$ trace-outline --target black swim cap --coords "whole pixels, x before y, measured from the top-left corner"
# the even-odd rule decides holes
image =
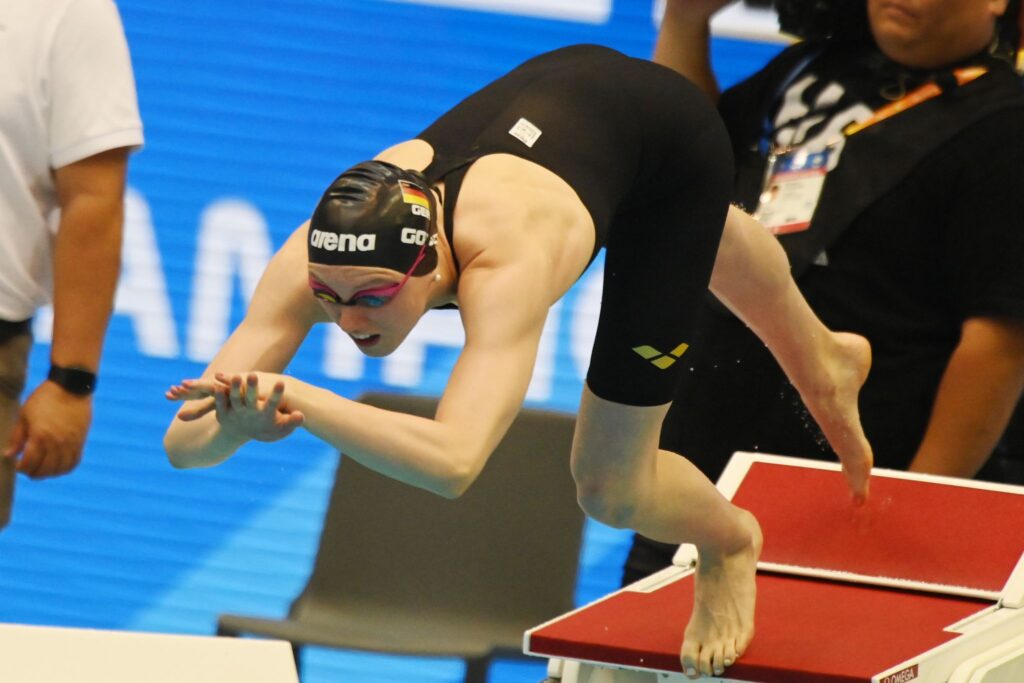
[[[422,252],[423,258],[413,271],[412,275],[426,274],[435,268],[437,261],[436,247],[437,233],[434,198],[428,182],[420,172],[402,169],[390,163],[375,160],[360,163],[345,171],[328,187],[313,213],[309,227],[308,250],[309,262],[330,265],[383,267],[406,273]]]

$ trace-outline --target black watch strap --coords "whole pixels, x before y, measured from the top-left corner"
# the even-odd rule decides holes
[[[47,379],[57,384],[70,393],[81,396],[86,396],[93,393],[96,387],[97,375],[90,371],[77,368],[59,366],[55,364],[51,364]]]

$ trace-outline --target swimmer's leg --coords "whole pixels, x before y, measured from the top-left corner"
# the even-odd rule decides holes
[[[866,498],[873,455],[860,423],[857,399],[870,367],[871,353],[867,340],[855,334],[833,332],[826,328],[809,307],[790,275],[788,260],[777,240],[752,218],[733,206],[729,213],[712,274],[711,288],[715,295],[752,329],[767,346],[800,394],[804,402],[842,462],[844,473],[855,495]]]
[[[755,568],[761,547],[761,532],[753,516],[730,503],[699,470],[686,459],[657,447],[661,424],[668,406],[634,406],[601,399],[585,386],[580,406],[572,454],[572,467],[581,506],[590,515],[613,527],[631,528],[651,538],[673,544],[688,542],[697,545],[699,557],[695,580],[695,604],[686,629],[681,656],[684,672],[691,676],[720,674],[744,652],[754,634]]]

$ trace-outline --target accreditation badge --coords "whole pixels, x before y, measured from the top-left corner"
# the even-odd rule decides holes
[[[822,191],[828,169],[829,149],[809,154],[798,149],[770,154],[763,187],[757,209],[753,215],[772,233],[778,235],[800,232],[808,229]]]

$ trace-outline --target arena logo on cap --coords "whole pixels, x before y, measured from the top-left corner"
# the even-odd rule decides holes
[[[363,234],[359,235],[349,234],[341,234],[313,229],[310,236],[310,245],[315,248],[331,251],[345,252],[360,251],[375,251],[376,234]]]

